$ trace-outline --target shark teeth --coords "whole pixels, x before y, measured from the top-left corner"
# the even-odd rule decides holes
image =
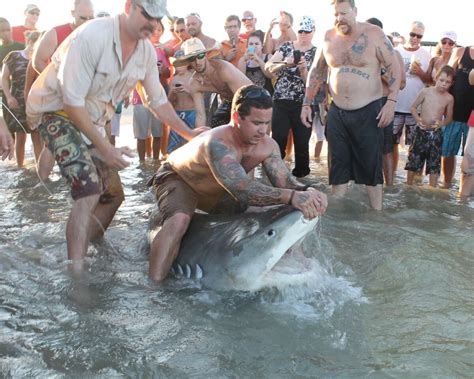
[[[189,279],[193,277],[196,279],[202,279],[203,277],[203,271],[202,267],[198,264],[195,265],[194,276],[193,274],[193,270],[189,264],[182,265],[178,263],[175,264],[175,265],[171,267],[170,272],[170,273],[176,277],[185,277]]]
[[[196,279],[201,279],[203,276],[203,271],[200,265],[196,264],[195,271],[195,275]]]
[[[187,279],[191,278],[191,268],[187,263],[185,266],[185,274],[186,278],[189,278]]]

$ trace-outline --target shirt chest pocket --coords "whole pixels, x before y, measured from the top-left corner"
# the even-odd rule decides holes
[[[99,63],[96,69],[92,83],[91,89],[90,93],[99,101],[108,102],[112,99],[114,90],[114,88],[121,77],[117,68],[113,63],[103,60],[99,62]]]

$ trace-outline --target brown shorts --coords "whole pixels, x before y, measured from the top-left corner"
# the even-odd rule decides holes
[[[198,194],[174,171],[172,169],[169,164],[164,163],[149,182],[149,185],[154,187],[155,194],[161,217],[161,222],[163,222],[167,219],[178,213],[183,213],[188,215],[192,215],[198,206]]]

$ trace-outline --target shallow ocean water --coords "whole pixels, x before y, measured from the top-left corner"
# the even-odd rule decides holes
[[[401,184],[403,171],[398,171],[397,184],[384,194],[384,212],[374,212],[367,208],[365,192],[354,185],[345,200],[332,202],[316,233],[305,242],[305,253],[312,258],[313,268],[304,283],[286,283],[254,293],[209,291],[194,280],[169,280],[161,286],[147,280],[147,261],[140,251],[154,199],[146,188],[146,182],[154,169],[151,163],[139,166],[136,160],[121,175],[127,197],[102,241],[90,247],[88,257],[90,268],[81,280],[72,280],[67,271],[65,225],[71,202],[66,185],[55,170],[47,190],[39,185],[30,159],[26,169],[18,170],[13,163],[0,163],[0,373],[0,377],[77,377],[108,378],[112,377],[203,378],[214,377],[435,378],[470,378],[474,369],[474,258],[474,200],[461,202],[453,191],[420,186],[409,188]],[[312,165],[312,174],[307,180],[328,191],[324,158],[322,163]]]

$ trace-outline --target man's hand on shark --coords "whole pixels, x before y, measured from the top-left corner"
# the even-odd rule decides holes
[[[327,206],[327,196],[323,193],[313,188],[309,187],[306,191],[295,191],[291,199],[291,205],[303,212],[305,218],[310,219],[314,218],[325,213]]]

